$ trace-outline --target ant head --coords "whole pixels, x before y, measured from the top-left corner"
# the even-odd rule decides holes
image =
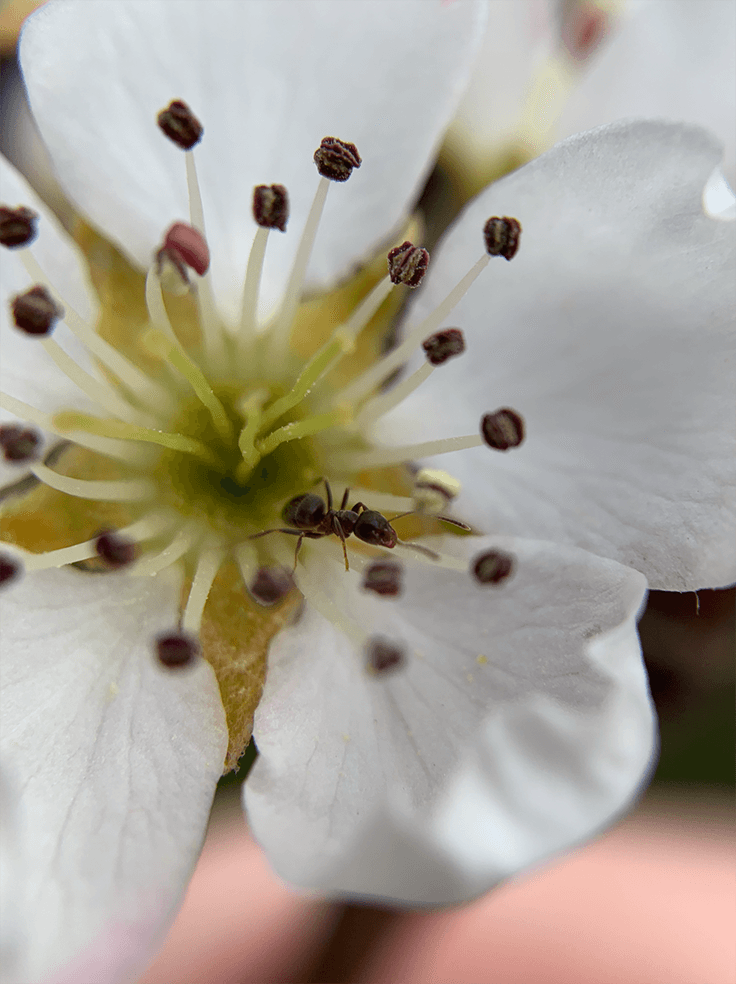
[[[357,538],[369,544],[391,548],[395,546],[398,540],[397,534],[386,518],[377,511],[366,510],[360,514],[353,532]]]
[[[326,515],[326,506],[324,500],[319,496],[313,493],[306,493],[292,498],[283,509],[282,515],[285,523],[298,529],[308,530],[319,524]]]

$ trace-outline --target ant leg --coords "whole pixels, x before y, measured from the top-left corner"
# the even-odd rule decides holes
[[[294,565],[293,570],[295,573],[297,566],[298,558],[302,543],[306,534],[301,533],[297,541],[294,558]]]
[[[346,547],[346,538],[339,519],[335,516],[333,520],[334,530],[341,540],[344,557],[346,571],[349,571],[349,565]]]
[[[340,510],[345,510],[347,505],[350,488],[346,487],[341,503]]]
[[[330,485],[327,479],[325,477],[324,481],[326,489],[327,499],[327,514],[331,513],[333,508],[333,501],[331,489]]]
[[[257,534],[250,535],[246,539],[252,539],[259,538],[274,532],[280,532],[292,535],[301,535],[301,531],[287,528],[274,528],[268,530],[262,531]]]
[[[368,511],[368,507],[361,502],[358,502],[353,505],[352,510],[354,512]]]

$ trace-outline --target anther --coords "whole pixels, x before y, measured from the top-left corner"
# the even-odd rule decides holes
[[[462,331],[457,328],[449,328],[440,331],[429,337],[422,343],[428,362],[434,366],[438,366],[450,359],[461,354],[465,351],[465,343]]]
[[[594,0],[566,0],[560,6],[559,12],[561,17],[560,34],[563,45],[570,56],[577,61],[584,62],[593,54],[606,35],[610,25],[610,15]]]
[[[0,445],[4,459],[11,463],[21,463],[33,460],[37,457],[42,441],[40,434],[31,428],[16,424],[7,424],[0,426]]]
[[[250,594],[257,603],[263,606],[271,606],[282,600],[294,588],[294,582],[292,574],[288,569],[282,566],[273,566],[269,567],[263,567],[258,570],[248,589]]]
[[[28,245],[34,241],[37,235],[36,225],[38,218],[38,214],[25,206],[19,206],[14,209],[7,206],[0,206],[0,243],[7,248],[15,248]]]
[[[481,420],[481,434],[486,444],[493,449],[505,451],[518,446],[523,442],[525,435],[525,427],[523,418],[515,410],[506,407],[484,415]]]
[[[374,636],[369,639],[366,646],[366,660],[369,671],[378,674],[390,673],[402,667],[405,661],[405,652],[403,648],[395,643],[382,637]]]
[[[446,471],[430,468],[421,468],[417,474],[414,482],[413,497],[417,510],[421,512],[439,513],[454,499],[458,496],[461,490],[461,483]]]
[[[183,632],[173,632],[159,636],[156,640],[156,652],[159,662],[167,668],[178,669],[191,665],[201,652],[199,643],[195,637]]]
[[[171,141],[181,148],[188,151],[200,141],[203,133],[203,128],[200,122],[186,103],[180,100],[173,100],[167,108],[159,112],[157,119],[158,126]]]
[[[353,170],[361,166],[362,161],[355,144],[345,142],[335,137],[324,137],[321,142],[320,147],[315,151],[314,160],[320,175],[333,181],[344,182],[349,178]]]
[[[277,228],[284,233],[289,216],[289,203],[287,190],[282,184],[255,186],[253,196],[253,215],[257,224],[266,228]]]
[[[363,590],[372,592],[381,596],[392,597],[399,595],[402,589],[402,580],[403,570],[399,563],[389,560],[380,560],[372,563],[365,571],[362,584]]]
[[[210,259],[209,251],[206,241],[200,232],[192,226],[182,222],[177,222],[172,225],[166,233],[163,245],[156,255],[157,265],[157,273],[161,276],[165,273],[167,261],[172,264],[181,279],[186,285],[189,281],[187,268],[191,268],[200,276],[204,276],[209,267]]]
[[[484,585],[488,584],[495,585],[507,580],[512,574],[514,566],[514,559],[511,555],[498,551],[492,550],[477,556],[471,564],[471,573],[477,582]]]
[[[501,256],[510,261],[516,254],[518,250],[521,231],[521,225],[515,218],[507,217],[492,217],[487,220],[483,230],[483,235],[487,253],[492,256]]]
[[[394,285],[402,284],[412,288],[419,286],[427,270],[429,262],[429,252],[424,248],[414,246],[409,240],[391,249],[387,257],[390,280]]]
[[[105,531],[96,538],[95,549],[97,554],[110,569],[117,569],[127,566],[136,559],[137,549],[135,542],[112,531]]]
[[[55,326],[56,321],[64,315],[64,309],[57,304],[44,286],[36,285],[24,293],[15,297],[11,303],[11,307],[15,324],[18,329],[30,335],[40,336],[49,335]]]
[[[22,571],[22,566],[16,559],[5,553],[0,553],[0,588],[7,587],[21,575]]]

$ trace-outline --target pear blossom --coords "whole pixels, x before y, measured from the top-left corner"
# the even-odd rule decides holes
[[[278,873],[296,886],[404,904],[447,904],[475,897],[511,874],[589,836],[627,808],[651,766],[656,730],[635,627],[649,575],[727,577],[727,422],[731,226],[703,214],[702,189],[720,160],[715,141],[696,127],[659,123],[620,124],[574,137],[478,198],[431,257],[403,235],[408,215],[470,72],[484,16],[480,3],[300,3],[57,2],[31,17],[22,39],[21,58],[31,106],[63,186],[89,224],[72,241],[13,168],[2,163],[2,407],[8,447],[27,426],[45,443],[6,463],[4,502],[0,748],[2,816],[12,834],[13,919],[2,920],[12,981],[125,981],[141,971],[171,920],[199,851],[217,778],[253,734],[260,755],[243,790],[248,821]],[[633,436],[648,468],[646,489],[669,509],[656,523],[624,454],[589,478],[582,451]],[[415,285],[398,349],[350,361],[387,306],[396,311]],[[506,463],[530,449],[549,486],[539,481],[525,517]],[[348,306],[327,294],[380,249],[389,269],[354,288]],[[558,486],[559,450],[581,490],[565,515]],[[676,353],[651,355],[663,318],[678,330]],[[425,362],[388,389],[382,384],[423,349]],[[394,513],[413,513],[421,537],[412,540]]]

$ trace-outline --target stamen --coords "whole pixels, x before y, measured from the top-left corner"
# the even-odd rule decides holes
[[[70,305],[66,302],[64,317],[65,324],[86,348],[114,373],[135,395],[145,403],[153,405],[153,409],[163,412],[174,410],[168,392],[157,384],[101,337]],[[53,287],[29,249],[20,254],[31,280],[41,282],[52,292]]]
[[[182,149],[188,151],[200,141],[203,133],[203,127],[188,105],[181,100],[173,100],[166,109],[160,111],[157,117],[157,122],[160,128],[169,139]]]
[[[203,611],[213,582],[221,565],[225,551],[219,546],[208,546],[203,549],[199,557],[182,621],[182,629],[186,632],[195,635],[199,633]]]
[[[414,484],[414,501],[417,511],[431,514],[441,512],[461,492],[461,483],[446,471],[430,468],[423,468],[417,473]]]
[[[95,480],[75,479],[64,476],[41,464],[37,464],[30,469],[39,480],[57,490],[80,498],[103,501],[140,501],[150,497],[156,492],[153,484],[145,479],[109,480]]]
[[[385,597],[395,597],[401,594],[403,570],[399,563],[391,560],[380,560],[372,563],[364,572],[362,586],[363,590],[372,592]]]
[[[450,328],[439,332],[422,342],[428,361],[411,375],[384,393],[370,400],[361,411],[356,420],[357,427],[365,431],[379,418],[401,403],[425,381],[436,368],[451,358],[461,354],[465,348],[463,333],[458,328]]]
[[[485,253],[431,314],[411,330],[403,342],[344,388],[335,398],[335,404],[353,403],[362,399],[375,389],[398,368],[402,366],[427,337],[435,332],[439,326],[461,299],[490,261],[490,256]]]
[[[477,556],[471,564],[470,570],[473,576],[478,583],[485,585],[496,585],[508,579],[512,574],[514,567],[514,556],[498,551],[492,550]]]
[[[17,424],[0,425],[0,445],[5,461],[14,464],[19,464],[34,460],[38,457],[38,453],[42,445],[42,439],[38,431]]]
[[[130,573],[137,576],[153,576],[173,564],[188,552],[195,540],[195,523],[190,523],[184,529],[180,530],[172,541],[163,549],[157,553],[148,555],[137,561],[131,569]]]
[[[37,227],[38,213],[24,206],[18,206],[14,209],[3,205],[0,209],[0,245],[12,249],[30,245],[35,239],[37,235]]]
[[[187,267],[191,267],[200,277],[204,276],[209,268],[210,260],[209,248],[203,235],[192,226],[182,222],[177,222],[172,225],[166,233],[163,246],[159,253],[163,252],[174,261]]]
[[[330,184],[329,178],[321,177],[302,235],[286,287],[282,306],[270,331],[270,359],[277,365],[282,364],[288,348],[294,316],[302,295],[307,266],[312,252],[317,230],[323,211]]]
[[[191,454],[216,467],[221,467],[222,463],[216,455],[202,442],[188,436],[113,420],[106,420],[83,413],[72,411],[64,411],[53,416],[54,431],[64,436],[73,431],[81,430],[104,437],[155,444],[173,450]]]
[[[0,406],[22,419],[32,422],[42,429],[71,440],[75,443],[90,450],[131,463],[138,461],[141,453],[120,440],[105,438],[88,434],[71,433],[76,429],[71,426],[71,431],[63,428],[54,423],[54,417],[0,391]]]
[[[158,637],[155,642],[157,658],[161,664],[170,669],[180,669],[190,665],[199,657],[201,650],[198,640],[194,637],[182,632],[180,633],[170,633]]]
[[[95,550],[98,556],[112,569],[119,569],[129,565],[135,560],[137,552],[137,544],[132,540],[114,531],[110,530],[102,533],[95,539]]]
[[[509,217],[491,217],[486,222],[483,232],[486,249],[490,256],[503,256],[508,262],[515,256],[518,250],[521,231],[521,226],[517,219]]]
[[[335,467],[350,472],[370,468],[385,467],[423,458],[481,446],[486,442],[482,437],[473,435],[424,442],[412,445],[401,445],[354,452],[341,456],[335,463]]]
[[[40,336],[49,335],[53,330],[58,320],[64,316],[64,310],[53,299],[46,288],[41,285],[37,285],[12,299],[11,306],[15,326],[20,330],[29,335]]]
[[[0,552],[0,588],[8,587],[21,576],[23,568],[19,560],[5,552]]]
[[[243,457],[243,465],[238,467],[238,478],[246,479],[259,460],[261,456],[255,445],[255,439],[261,427],[261,408],[269,395],[267,389],[259,389],[250,394],[247,400],[243,401],[240,408],[245,417],[246,422],[238,438],[238,445]]]
[[[416,247],[410,241],[406,241],[390,250],[387,256],[390,281],[396,285],[402,284],[415,289],[421,282],[427,270],[429,262],[429,252],[424,248]]]
[[[518,446],[523,442],[525,435],[525,427],[523,418],[513,409],[505,407],[491,413],[484,415],[481,421],[481,431],[483,439],[488,446],[496,450],[505,451]]]
[[[258,299],[268,236],[270,229],[275,228],[285,231],[289,213],[288,193],[283,185],[275,184],[270,186],[262,185],[254,188],[252,211],[258,227],[249,256],[244,284],[239,323],[238,346],[241,359],[247,353],[258,324]]]
[[[274,605],[286,597],[295,586],[292,572],[287,568],[280,565],[266,567],[261,567],[257,572],[254,579],[249,583],[248,588],[249,593],[259,605],[266,607]]]
[[[396,671],[404,665],[406,658],[406,654],[404,648],[390,640],[379,636],[374,636],[369,639],[365,648],[366,664],[370,673],[384,675]]]

